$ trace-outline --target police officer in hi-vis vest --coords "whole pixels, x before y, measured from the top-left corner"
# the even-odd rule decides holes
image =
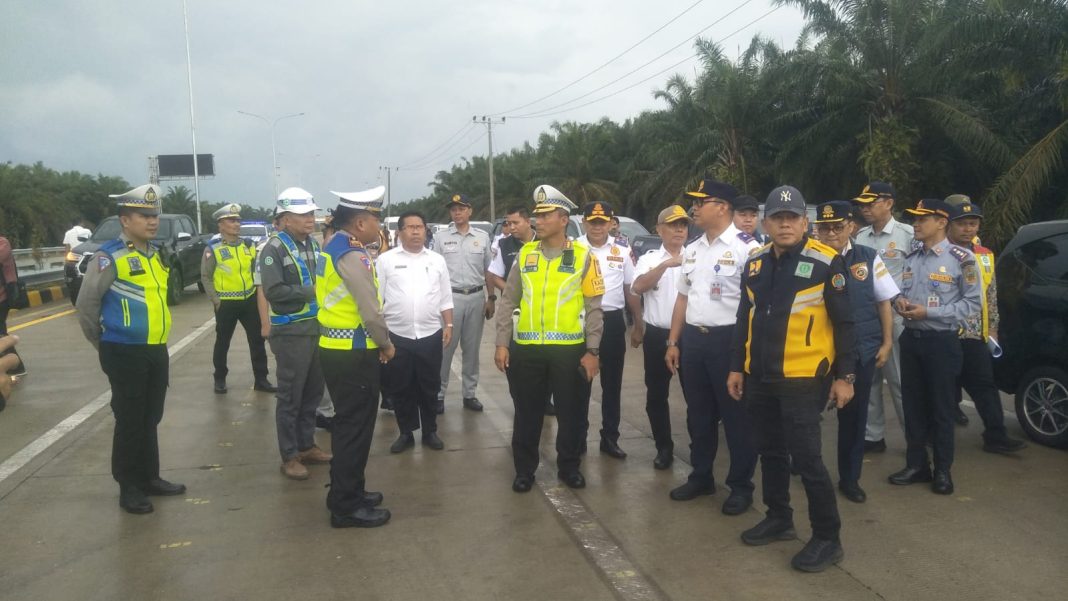
[[[552,186],[540,185],[534,192],[537,239],[522,246],[507,280],[497,318],[495,365],[507,374],[515,408],[512,445],[516,475],[512,487],[515,492],[526,492],[531,489],[539,462],[539,446],[546,398],[551,394],[555,401],[558,426],[556,447],[558,476],[570,488],[584,488],[585,480],[579,469],[582,447],[586,440],[590,385],[599,370],[599,348],[603,325],[601,301],[605,286],[597,262],[586,245],[567,240],[566,230],[570,212],[578,207]]]
[[[111,406],[115,419],[112,455],[112,475],[120,486],[120,506],[129,512],[138,514],[153,512],[153,506],[146,496],[182,495],[187,487],[160,479],[159,450],[157,428],[162,418],[168,381],[169,357],[166,345],[171,324],[171,316],[166,303],[169,271],[152,242],[159,228],[160,188],[149,184],[112,197],[116,199],[122,232],[119,238],[104,244],[92,257],[77,302],[80,325],[86,338],[97,348],[101,365],[112,388]]]
[[[366,491],[364,474],[377,415],[380,390],[381,365],[389,362],[395,353],[383,314],[375,267],[366,246],[380,241],[380,214],[385,187],[381,186],[366,191],[349,193],[334,192],[340,199],[332,220],[337,232],[321,253],[315,286],[319,331],[318,346],[323,371],[335,409],[332,436],[334,454],[330,470],[330,488],[326,500],[332,527],[377,527],[385,524],[391,517],[390,511],[377,507],[383,501],[383,493]]]
[[[267,380],[268,369],[264,338],[261,333],[261,323],[257,306],[254,268],[256,250],[252,243],[239,237],[241,224],[240,204],[228,204],[212,214],[218,225],[220,238],[209,243],[201,262],[201,278],[205,291],[215,310],[216,322],[216,338],[213,355],[214,373],[214,393],[221,394],[226,393],[227,356],[236,326],[239,321],[245,331],[249,347],[254,377],[254,390],[275,393],[277,389]]]

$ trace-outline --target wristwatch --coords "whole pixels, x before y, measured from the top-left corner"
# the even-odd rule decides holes
[[[492,294],[487,297],[489,301],[493,301],[497,300],[497,296],[494,294]]]
[[[587,353],[598,358],[600,353],[600,349],[598,348],[591,348],[586,350]]]
[[[856,378],[856,374],[848,374],[838,378],[836,378],[845,382],[851,385],[855,384]]]
[[[667,347],[677,347],[678,345],[676,341],[671,340],[667,340],[666,343],[665,343]]]

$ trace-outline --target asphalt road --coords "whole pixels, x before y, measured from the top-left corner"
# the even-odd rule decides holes
[[[331,530],[324,503],[327,466],[311,466],[312,479],[295,483],[279,475],[272,396],[251,391],[251,370],[241,334],[234,337],[228,395],[211,393],[211,311],[205,299],[191,288],[173,313],[171,385],[160,435],[164,477],[189,485],[187,496],[155,499],[156,513],[138,517],[121,511],[109,469],[112,426],[106,380],[67,303],[56,303],[14,316],[10,324],[22,338],[20,349],[31,372],[0,419],[0,599],[291,599],[295,598],[418,599],[694,599],[991,600],[1060,598],[1068,585],[1068,453],[1034,445],[1012,458],[982,453],[978,415],[968,408],[973,424],[957,430],[956,495],[941,498],[922,486],[891,487],[885,477],[903,465],[903,436],[892,415],[887,453],[866,458],[862,483],[870,499],[860,506],[839,498],[846,558],[839,566],[817,575],[800,574],[788,568],[801,540],[749,549],[737,535],[762,518],[760,501],[743,516],[727,517],[718,512],[725,492],[686,503],[670,501],[668,491],[688,473],[684,402],[676,386],[671,398],[677,462],[668,473],[652,470],[654,450],[645,413],[640,350],[628,349],[621,444],[631,457],[621,462],[598,454],[599,387],[595,385],[591,417],[591,452],[582,465],[589,487],[577,492],[558,486],[550,452],[532,494],[518,495],[509,490],[513,474],[509,444],[512,411],[504,378],[493,368],[490,332],[484,337],[479,398],[487,405],[483,415],[462,410],[454,384],[438,429],[447,450],[438,452],[421,447],[397,456],[387,451],[398,430],[390,412],[380,412],[368,468],[368,487],[384,492],[394,520],[375,530]],[[809,538],[803,489],[796,478],[792,488],[799,536]],[[834,417],[823,422],[826,462],[834,473]],[[556,423],[547,417],[543,450],[551,450]],[[725,475],[725,450],[716,464],[717,477]],[[1011,435],[1022,436],[1014,418],[1007,418]],[[330,435],[319,431],[319,444],[329,450]]]

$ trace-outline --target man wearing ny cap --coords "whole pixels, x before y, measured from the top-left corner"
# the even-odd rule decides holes
[[[333,192],[340,198],[333,221],[338,231],[321,253],[315,285],[315,297],[319,307],[318,319],[319,329],[318,345],[325,377],[336,408],[332,435],[334,456],[331,461],[329,490],[326,503],[331,515],[330,522],[333,527],[377,527],[385,524],[391,517],[390,511],[377,507],[383,500],[383,494],[366,490],[365,472],[377,414],[382,366],[394,358],[395,351],[382,310],[376,270],[366,247],[380,240],[380,215],[385,186],[380,186],[369,190],[351,193]]]
[[[805,201],[800,191],[791,186],[779,186],[766,197],[764,227],[773,241],[746,260],[741,283],[743,290],[732,343],[728,387],[731,397],[744,403],[752,419],[754,439],[761,458],[764,503],[767,507],[766,518],[740,535],[745,544],[757,546],[796,538],[789,495],[791,463],[802,480],[808,502],[812,537],[790,563],[798,571],[820,572],[844,557],[839,535],[841,525],[834,488],[822,459],[820,424],[823,408],[844,408],[854,395],[856,356],[854,352],[853,312],[846,288],[847,268],[836,250],[809,237]]]
[[[444,257],[449,271],[454,307],[454,333],[449,345],[444,350],[441,368],[441,387],[438,397],[437,413],[442,413],[450,376],[453,356],[458,345],[462,351],[461,393],[463,408],[480,413],[484,408],[476,396],[479,372],[479,350],[485,320],[492,318],[496,299],[493,288],[487,286],[486,273],[492,259],[488,233],[469,225],[473,207],[467,197],[461,194],[454,194],[446,204],[452,222],[446,230],[435,236],[433,250]]]
[[[734,227],[732,204],[739,194],[733,186],[709,178],[699,182],[698,188],[685,194],[692,201],[694,220],[706,233],[686,246],[677,286],[678,292],[673,309],[665,359],[668,368],[674,373],[680,369],[684,375],[681,381],[687,406],[687,428],[690,436],[691,470],[686,482],[672,490],[670,495],[673,500],[684,501],[715,493],[713,467],[719,445],[719,422],[723,423],[730,455],[729,470],[725,480],[731,492],[720,509],[727,515],[740,515],[751,506],[754,487],[752,479],[756,464],[756,450],[753,445],[750,420],[743,406],[729,397],[726,385],[730,364],[729,349],[743,292],[740,286],[743,266],[747,256],[760,246],[755,239]]]
[[[668,399],[672,374],[664,361],[674,305],[677,297],[677,284],[683,260],[683,248],[687,236],[690,219],[685,209],[678,205],[673,205],[659,212],[656,231],[663,243],[660,248],[650,250],[638,258],[631,291],[642,298],[643,304],[642,314],[643,332],[636,327],[632,331],[632,345],[642,344],[644,357],[644,376],[646,388],[646,409],[657,452],[653,464],[655,469],[662,470],[670,468],[674,459]]]
[[[256,288],[253,266],[255,262],[256,251],[252,243],[239,237],[241,224],[240,205],[228,204],[212,214],[218,225],[220,238],[209,243],[202,259],[201,276],[205,291],[215,310],[216,322],[216,339],[213,353],[214,375],[214,393],[226,394],[227,356],[236,326],[239,321],[245,332],[249,347],[254,377],[254,390],[276,393],[276,388],[267,379],[268,371],[267,358],[256,297]]]
[[[587,432],[590,385],[599,368],[598,356],[602,330],[601,298],[604,292],[604,284],[595,258],[584,244],[567,240],[566,232],[570,211],[578,207],[553,186],[539,185],[534,192],[538,239],[523,246],[508,277],[497,319],[495,366],[506,374],[515,407],[512,446],[516,475],[512,485],[513,492],[524,493],[531,490],[539,462],[539,447],[546,399],[551,395],[555,400],[558,424],[556,443],[558,478],[570,488],[585,488],[585,480],[579,469]]]
[[[1010,454],[1025,448],[1023,441],[1009,437],[1006,430],[1000,392],[994,380],[992,355],[988,343],[997,340],[999,320],[994,255],[992,251],[974,242],[977,238],[983,216],[981,207],[964,194],[955,194],[944,199],[951,211],[947,235],[950,242],[974,253],[981,278],[981,310],[966,317],[961,324],[960,335],[963,358],[959,385],[955,388],[957,407],[956,411],[960,413],[961,388],[968,392],[984,425],[983,450],[992,453]]]
[[[905,259],[913,244],[913,227],[899,222],[894,217],[895,189],[889,182],[871,181],[853,201],[857,204],[860,213],[869,225],[860,229],[856,236],[856,244],[873,248],[877,251],[897,285],[901,289]],[[882,452],[886,450],[885,436],[886,428],[883,384],[884,380],[900,424],[904,427],[904,419],[902,405],[899,338],[903,328],[902,318],[895,311],[893,336],[894,344],[890,357],[884,366],[875,370],[870,394],[868,420],[865,435],[865,452]]]
[[[273,234],[258,256],[257,263],[264,295],[269,304],[270,344],[276,359],[278,385],[276,411],[276,423],[282,474],[291,479],[302,480],[310,476],[305,464],[323,464],[330,461],[331,455],[321,450],[315,443],[315,414],[323,396],[324,384],[319,355],[317,314],[319,309],[315,296],[315,281],[319,246],[311,236],[314,230],[316,205],[311,194],[305,190],[293,187],[282,191],[277,200],[280,229]]]
[[[162,418],[169,375],[169,357],[166,345],[171,325],[171,315],[166,303],[168,271],[152,242],[158,230],[160,209],[159,186],[148,184],[111,197],[116,200],[122,232],[119,238],[104,244],[91,259],[77,301],[78,319],[84,335],[98,351],[100,363],[112,388],[111,406],[115,419],[111,465],[112,475],[120,486],[120,506],[130,513],[140,514],[152,512],[154,508],[147,496],[183,495],[187,487],[160,479],[159,450],[157,428]]]
[[[832,248],[841,255],[848,270],[846,289],[853,312],[857,359],[854,371],[856,378],[853,400],[838,411],[838,455],[839,491],[849,500],[859,504],[866,501],[866,493],[859,484],[863,460],[864,435],[867,418],[868,402],[874,370],[885,365],[893,348],[893,322],[891,302],[900,292],[876,250],[865,246],[852,244],[851,239],[855,226],[852,216],[853,205],[846,201],[830,201],[817,206],[815,223],[820,242]]]
[[[982,294],[975,258],[971,251],[951,243],[945,236],[952,208],[941,199],[924,199],[906,213],[914,217],[914,234],[921,247],[907,256],[902,278],[901,294],[894,301],[895,310],[904,318],[904,330],[900,337],[902,391],[907,447],[905,468],[889,476],[890,483],[898,486],[930,481],[933,492],[946,495],[954,493],[954,485],[950,471],[954,459],[955,397],[964,358],[957,330],[966,318],[980,311]],[[934,470],[932,475],[927,449],[929,443],[933,448]]]
[[[587,246],[598,263],[605,284],[605,292],[601,302],[604,326],[600,347],[600,380],[602,391],[602,426],[600,432],[600,451],[614,458],[623,459],[628,455],[619,447],[620,404],[624,362],[626,349],[626,322],[623,310],[629,309],[635,320],[635,330],[639,336],[643,328],[641,321],[641,305],[638,297],[631,294],[630,288],[634,277],[634,265],[630,257],[630,248],[619,239],[608,235],[614,213],[610,203],[598,201],[589,203],[583,208],[585,234],[579,238],[578,242]]]

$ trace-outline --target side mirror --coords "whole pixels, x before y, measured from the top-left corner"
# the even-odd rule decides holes
[[[191,233],[181,232],[177,235],[177,241],[180,242],[184,242],[188,241],[192,239]]]

